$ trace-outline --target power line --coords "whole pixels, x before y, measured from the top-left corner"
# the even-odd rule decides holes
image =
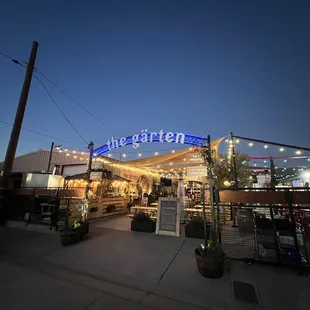
[[[62,115],[71,127],[84,142],[88,145],[88,143],[75,127],[70,121],[60,107],[57,103],[53,98],[42,81],[35,75],[34,75],[35,77],[42,86],[48,95],[51,100],[54,104],[58,110]]]
[[[102,125],[111,131],[114,132],[114,130],[108,126],[97,117],[91,112],[87,109],[81,104],[77,101],[71,96],[68,94],[61,88],[55,83],[45,76],[42,72],[38,71],[36,73],[41,75],[49,82],[61,92],[69,99],[73,102],[85,112],[87,113]]]
[[[22,130],[38,135],[51,139],[59,141],[65,143],[69,144],[71,143],[67,141],[60,138],[54,137],[50,135],[44,134],[31,129],[29,129],[22,127]],[[13,126],[13,123],[8,122],[6,121],[0,120],[0,122],[8,125]]]
[[[103,126],[113,132],[114,132],[114,130],[103,122],[91,112],[87,109],[80,103],[67,93],[60,87],[41,72],[35,69],[35,72],[43,77],[56,88],[61,92],[69,99],[73,102],[80,108],[85,112],[95,119],[97,121]],[[0,55],[9,59],[16,64],[26,68],[27,66],[23,64],[16,59],[4,53],[0,52]]]
[[[0,55],[11,60],[12,62],[26,68],[27,66],[21,63],[16,59],[4,53],[0,52]]]

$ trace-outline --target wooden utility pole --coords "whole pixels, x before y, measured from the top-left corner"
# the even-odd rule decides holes
[[[9,142],[3,167],[3,173],[2,177],[1,184],[3,188],[7,189],[9,185],[9,180],[11,173],[15,156],[19,138],[22,125],[29,92],[30,87],[36,58],[38,46],[38,42],[33,41],[31,52],[28,63],[23,85],[19,100],[18,106]]]
[[[54,142],[52,142],[49,156],[47,171],[47,174],[49,174],[50,167],[53,153],[54,146]]]

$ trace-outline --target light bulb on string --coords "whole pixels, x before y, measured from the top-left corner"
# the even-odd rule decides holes
[[[301,155],[303,153],[299,150],[298,149],[295,153],[297,154],[295,155]]]
[[[278,150],[281,152],[284,152],[285,149],[282,147]]]
[[[267,149],[268,147],[268,145],[264,145],[264,148]]]
[[[252,142],[250,142],[249,145],[251,147],[255,144]]]

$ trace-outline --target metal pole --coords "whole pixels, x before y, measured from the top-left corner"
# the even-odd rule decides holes
[[[211,231],[212,239],[215,243],[217,234],[216,229],[215,211],[214,206],[214,185],[212,169],[213,163],[211,145],[211,139],[210,135],[208,135],[207,139],[208,155],[207,153],[208,171],[209,190],[210,192],[210,201],[211,217],[212,227]]]
[[[208,242],[207,233],[206,216],[205,199],[205,192],[206,190],[205,183],[203,180],[203,191],[202,196],[203,202],[202,200],[203,204],[203,214],[204,230],[204,235],[205,245],[207,248]]]
[[[236,164],[236,160],[234,144],[233,138],[233,134],[231,131],[230,137],[230,141],[232,142],[230,142],[232,146],[232,153],[233,161],[234,171],[234,175],[235,187],[238,188],[238,176]]]
[[[51,163],[52,157],[54,146],[54,142],[52,142],[50,151],[48,165],[47,170],[47,174],[49,174],[50,167]]]
[[[94,145],[93,141],[91,141],[88,146],[89,152],[89,156],[87,174],[87,183],[86,185],[84,197],[85,201],[82,218],[84,222],[87,218],[87,214],[88,198],[88,194],[90,187],[90,176],[92,168],[92,160]]]
[[[38,46],[38,42],[33,41],[31,52],[29,59],[22,89],[20,96],[15,118],[7,150],[4,162],[3,168],[3,172],[1,184],[3,187],[7,189],[9,184],[9,180],[12,170],[14,160],[18,143],[19,138],[24,116],[26,106],[32,78]]]
[[[230,142],[232,146],[232,155],[233,159],[234,175],[234,182],[235,182],[234,186],[237,190],[238,188],[238,177],[236,164],[236,160],[234,144],[233,137],[234,137],[232,131],[230,134]],[[233,222],[232,227],[237,227],[236,218],[237,208],[234,206],[232,206],[232,212]]]

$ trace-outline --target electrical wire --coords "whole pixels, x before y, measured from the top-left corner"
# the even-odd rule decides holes
[[[70,121],[60,107],[51,95],[49,91],[47,89],[43,82],[35,75],[34,75],[37,80],[42,86],[47,94],[58,110],[71,127],[82,140],[88,145],[88,143],[84,138],[79,132],[76,128]]]
[[[51,139],[65,143],[69,144],[71,143],[67,141],[60,138],[54,137],[50,135],[44,134],[41,133],[31,129],[28,129],[23,127],[21,128],[24,132],[25,131],[38,135]],[[11,123],[6,121],[0,120],[0,122],[8,125],[13,126],[13,123]]]
[[[73,102],[81,109],[92,117],[103,126],[113,132],[115,132],[115,130],[114,130],[103,122],[91,112],[87,109],[80,103],[71,96],[60,87],[54,82],[50,79],[44,74],[40,71],[39,71],[35,68],[34,67],[34,71],[36,74],[40,74],[43,77],[56,88],[64,95]],[[9,59],[16,64],[17,64],[25,68],[27,68],[27,64],[25,61],[26,65],[23,64],[16,59],[4,53],[0,52],[0,56],[1,55],[4,57]]]
[[[4,53],[0,52],[0,55],[11,60],[12,62],[21,66],[25,68],[27,68],[27,66],[23,64],[16,59]]]
[[[87,109],[81,104],[77,101],[71,96],[67,93],[55,83],[47,77],[41,72],[40,71],[36,71],[36,73],[41,75],[49,82],[69,99],[73,102],[80,108],[85,112],[95,119],[97,121],[106,128],[113,132],[115,131],[103,122],[91,112]]]

